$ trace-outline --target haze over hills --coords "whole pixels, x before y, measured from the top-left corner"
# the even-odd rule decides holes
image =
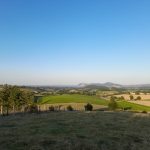
[[[142,88],[146,89],[144,88],[150,88],[150,84],[140,84],[126,85],[109,82],[105,82],[107,83],[81,83],[77,85],[66,85],[68,84],[64,85],[66,84],[62,85],[19,85],[17,86],[24,87],[30,87],[37,88],[35,87],[48,88],[96,88],[94,89],[99,88],[119,88],[117,89],[122,88],[132,88],[137,89]],[[0,88],[3,86],[1,83]]]
[[[110,82],[105,82],[107,83],[81,83],[77,86],[82,87],[88,87],[86,88],[90,87],[88,88],[92,87],[96,87],[94,88],[99,87],[116,88],[150,88],[150,84],[142,84],[128,85],[123,85]]]

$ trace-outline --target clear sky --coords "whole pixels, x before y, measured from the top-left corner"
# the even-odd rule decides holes
[[[112,82],[124,84],[131,84],[150,83],[150,0],[0,0],[0,84],[9,83],[7,84],[38,85],[70,84],[87,83]]]

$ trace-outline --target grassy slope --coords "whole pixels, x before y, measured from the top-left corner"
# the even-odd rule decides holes
[[[134,110],[136,110],[139,111],[137,110],[144,111],[150,111],[150,107],[137,104],[131,102],[125,101],[120,101],[119,100],[118,105],[120,108],[131,107],[133,111]]]
[[[65,94],[64,95],[52,96],[48,96],[41,98],[41,101],[40,99],[39,104],[48,104],[65,103],[71,103],[69,102],[76,103],[88,103],[102,105],[106,105],[104,106],[108,105],[108,101],[101,99],[95,96],[78,95],[77,94],[73,95],[69,95]],[[118,104],[119,107],[122,108],[128,107],[132,107],[131,111],[132,110],[137,110],[141,111],[145,110],[146,111],[150,111],[150,107],[137,104],[132,103],[125,101],[119,101]]]
[[[5,150],[68,150],[149,150],[150,144],[150,116],[147,114],[139,114],[129,113],[125,113],[117,112],[119,113],[107,112],[93,112],[89,113],[81,112],[53,112],[55,113],[32,114],[20,116],[16,116],[0,117],[0,149]],[[139,116],[144,115],[146,116]]]

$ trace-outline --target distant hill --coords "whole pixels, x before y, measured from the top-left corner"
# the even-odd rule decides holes
[[[108,89],[113,88],[119,88],[117,89],[121,88],[125,88],[129,89],[127,88],[140,89],[150,89],[150,84],[144,84],[130,85],[123,85],[110,82],[105,82],[107,83],[88,83],[90,84],[85,83],[81,83],[77,86],[79,87],[86,88],[110,88]]]
[[[92,83],[88,84],[84,83],[81,83],[77,86],[86,88],[87,86],[87,88],[90,87],[100,87],[113,88],[111,87],[118,88],[122,88],[123,86],[122,85],[109,82],[105,82],[107,83]]]

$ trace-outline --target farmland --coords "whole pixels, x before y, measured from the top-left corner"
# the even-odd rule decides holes
[[[77,103],[88,103],[102,105],[107,105],[108,103],[107,101],[99,98],[95,96],[80,95],[76,94],[71,95],[69,94],[64,94],[62,95],[50,96],[46,96],[41,99],[40,99],[39,103],[41,104],[45,104],[47,103],[51,104],[58,103],[68,103],[72,102]]]
[[[114,96],[119,97],[123,96],[126,100],[130,100],[130,95],[132,95],[135,100],[139,95],[141,98],[141,100],[150,100],[150,94],[145,94],[147,95],[143,94],[122,94],[120,95],[116,95]]]
[[[109,102],[108,100],[105,100],[96,96],[79,95],[77,94],[70,95],[68,94],[62,94],[64,95],[48,96],[43,97],[39,100],[39,104],[41,105],[48,104],[54,105],[58,104],[59,105],[63,103],[63,104],[66,103],[66,104],[73,103],[89,103],[98,105],[107,106]],[[132,103],[127,101],[123,101],[123,100],[121,101],[117,101],[119,108],[131,107],[130,108],[132,109],[130,110],[141,111],[150,111],[150,107],[137,104]]]

